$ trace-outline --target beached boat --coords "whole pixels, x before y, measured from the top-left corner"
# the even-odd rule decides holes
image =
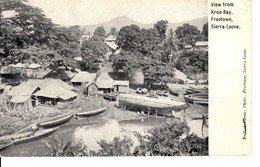
[[[157,94],[156,96],[156,92],[149,92],[146,96],[146,97],[153,98],[159,98]]]
[[[208,101],[195,101],[192,103],[199,105],[208,105]]]
[[[169,93],[175,96],[179,96],[179,91],[169,88]]]
[[[142,94],[147,94],[148,92],[149,91],[145,88],[142,89]]]
[[[107,108],[105,107],[103,108],[90,111],[82,112],[74,114],[77,116],[86,117],[100,114],[105,112]]]
[[[56,128],[42,129],[35,132],[36,133],[31,132],[19,133],[19,134],[4,136],[0,138],[2,138],[1,143],[4,142],[13,142],[13,144],[19,144],[23,143],[28,142],[39,139],[48,135],[52,133],[58,129],[60,127],[54,127]]]
[[[186,92],[186,94],[191,94],[204,93],[208,93],[208,89],[207,88],[203,88],[199,89],[191,88],[192,89],[187,89]]]
[[[183,102],[181,102],[173,101],[172,99],[168,98],[169,99],[161,98],[152,98],[143,96],[126,94],[120,94],[118,97],[118,106],[121,107],[125,107],[130,110],[139,111],[149,112],[151,114],[155,114],[161,116],[172,116],[173,111],[178,112],[186,109],[190,106],[189,105]]]
[[[136,91],[136,93],[141,94],[142,92],[142,88],[138,87]]]
[[[115,101],[117,97],[118,93],[116,92],[110,92],[112,93],[107,93],[103,94],[103,98],[106,99],[110,100],[111,101]]]
[[[6,142],[0,143],[0,151],[1,151],[7,148],[12,146],[14,143],[13,141],[9,141],[11,142]]]
[[[19,144],[28,142],[40,139],[41,138],[45,137],[54,132],[58,129],[59,129],[59,127],[56,127],[52,128],[39,130],[33,134],[27,137],[22,138],[20,139],[14,140],[14,144]]]
[[[195,94],[187,95],[184,96],[184,100],[189,103],[194,103],[198,104],[201,103],[201,104],[203,103],[204,105],[208,103],[208,94],[206,93],[199,93]]]
[[[163,95],[163,91],[159,90],[157,90],[156,93],[157,95],[162,96]]]
[[[51,120],[45,122],[39,123],[38,124],[39,127],[48,128],[60,125],[65,123],[69,121],[70,121],[73,116],[73,114],[70,114],[63,117],[59,118],[58,118]]]
[[[163,96],[164,96],[168,97],[169,93],[169,91],[168,90],[164,90],[163,92]]]

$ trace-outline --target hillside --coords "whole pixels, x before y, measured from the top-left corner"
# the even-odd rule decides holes
[[[116,27],[119,31],[121,27],[129,25],[135,24],[141,28],[153,28],[153,25],[156,23],[147,24],[143,24],[135,21],[125,16],[120,16],[122,17],[117,17],[113,19],[103,23],[92,25],[84,25],[80,26],[82,30],[83,29],[87,32],[93,33],[97,27],[103,26],[107,32],[110,31],[111,27]],[[200,18],[186,21],[175,23],[168,22],[168,29],[171,28],[175,31],[177,27],[183,25],[184,23],[188,23],[192,25],[197,26],[199,30],[202,30],[203,25],[208,22],[208,17],[202,17],[204,18]]]

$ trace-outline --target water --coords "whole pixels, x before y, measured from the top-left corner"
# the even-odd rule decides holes
[[[47,147],[47,142],[53,137],[61,141],[66,141],[73,137],[74,142],[81,142],[89,148],[89,149],[97,151],[101,148],[99,146],[96,141],[105,140],[108,142],[112,141],[114,137],[122,137],[126,136],[132,139],[134,147],[138,145],[138,141],[134,133],[137,132],[141,134],[147,133],[147,130],[159,125],[174,121],[174,118],[147,116],[147,115],[141,118],[137,118],[119,121],[109,117],[109,113],[104,114],[77,120],[73,119],[66,123],[60,126],[60,128],[52,134],[47,137],[34,141],[26,143],[13,146],[0,152],[0,156],[51,156]],[[191,123],[193,127],[192,127],[191,131],[201,134],[200,132],[201,126],[201,122],[198,121]]]

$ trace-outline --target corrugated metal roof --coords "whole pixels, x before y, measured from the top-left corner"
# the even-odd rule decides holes
[[[208,46],[208,41],[199,41],[201,42],[196,42],[195,46]]]

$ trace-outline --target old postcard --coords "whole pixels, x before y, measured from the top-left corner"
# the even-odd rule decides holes
[[[55,157],[152,156],[186,156],[249,155],[251,151],[251,10],[251,0],[98,0],[0,0],[0,157]]]

